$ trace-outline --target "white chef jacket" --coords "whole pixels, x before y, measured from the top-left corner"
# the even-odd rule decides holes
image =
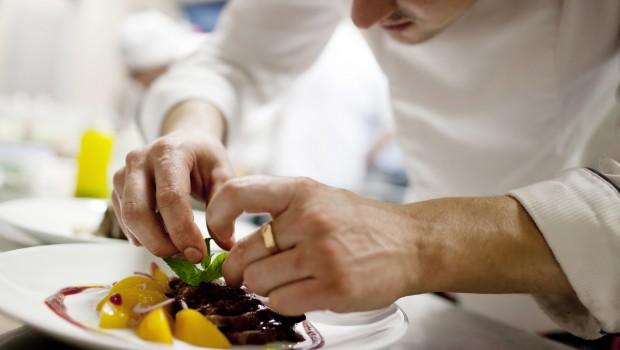
[[[392,113],[386,79],[360,33],[350,21],[343,21],[337,28],[316,62],[299,76],[276,100],[251,111],[249,115],[243,117],[239,126],[235,125],[236,139],[228,145],[229,157],[234,165],[250,168],[253,172],[281,176],[306,176],[328,185],[360,193],[364,190],[371,152],[378,146],[379,140],[391,130]]]
[[[478,0],[472,8],[442,33],[421,44],[409,46],[396,42],[376,26],[362,32],[388,79],[399,144],[406,158],[406,167],[411,184],[411,200],[450,196],[511,194],[521,202],[537,224],[575,291],[572,297],[536,296],[539,303],[552,318],[574,334],[594,339],[604,332],[620,332],[620,148],[610,144],[611,151],[602,157],[598,173],[581,167],[583,160],[583,150],[591,135],[615,104],[615,93],[620,80],[619,57],[620,0],[584,0]],[[181,101],[196,98],[209,101],[218,106],[234,127],[236,117],[284,88],[319,55],[337,24],[350,10],[350,0],[237,0],[230,3],[210,46],[176,67],[150,91],[140,117],[142,128],[150,140],[156,137],[163,117],[170,108]]]

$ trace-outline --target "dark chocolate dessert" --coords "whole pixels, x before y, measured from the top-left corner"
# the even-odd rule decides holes
[[[277,314],[268,307],[255,295],[241,288],[233,288],[213,282],[203,283],[196,287],[189,285],[177,278],[170,280],[171,292],[167,293],[167,296],[176,300],[173,305],[173,314],[183,309],[182,302],[186,303],[187,307],[194,309],[203,314],[223,332],[232,344],[239,345],[253,344],[260,345],[275,342],[298,342],[304,340],[302,336],[296,332],[294,328],[296,324],[305,320],[305,316],[289,317]]]

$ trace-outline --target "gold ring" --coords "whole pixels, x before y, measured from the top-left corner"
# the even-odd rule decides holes
[[[265,248],[271,252],[273,254],[274,254],[280,251],[275,241],[274,235],[273,234],[272,227],[270,222],[267,222],[261,226],[261,232]]]

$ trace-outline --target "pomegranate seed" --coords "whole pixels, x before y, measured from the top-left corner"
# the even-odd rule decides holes
[[[120,294],[118,293],[115,294],[109,297],[109,299],[112,304],[117,305],[121,305],[122,303],[122,298]]]

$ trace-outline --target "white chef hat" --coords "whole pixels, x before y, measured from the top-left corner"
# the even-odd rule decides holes
[[[130,71],[136,71],[159,67],[168,65],[191,54],[201,46],[208,34],[196,32],[186,27],[160,12],[153,10],[146,10],[129,15],[122,22],[120,26],[120,48],[125,64]]]

